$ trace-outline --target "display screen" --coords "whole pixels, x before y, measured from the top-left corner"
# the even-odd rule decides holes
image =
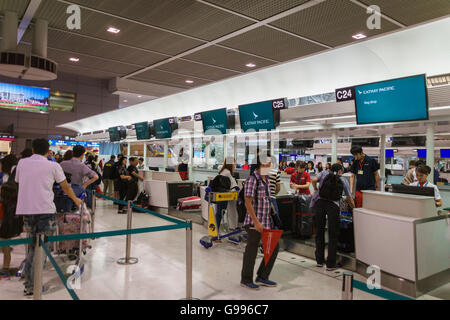
[[[76,99],[76,94],[74,93],[70,93],[57,91],[55,92],[51,92],[49,101],[50,107],[51,110],[56,111],[74,112],[75,111]]]
[[[111,127],[113,128],[109,128],[110,141],[113,142],[121,141],[120,140],[120,135],[119,131],[117,127]]]
[[[88,147],[99,148],[100,146],[100,144],[91,142],[81,141],[72,141],[52,140],[48,140],[50,146],[75,146],[80,145],[84,147]]]
[[[49,89],[11,84],[4,83],[0,83],[0,108],[10,109],[15,110],[37,112],[47,113],[49,106]]]
[[[394,150],[386,149],[385,152],[385,157],[388,158],[393,158],[394,156]]]
[[[153,124],[154,126],[155,137],[158,139],[166,139],[171,138],[172,132],[171,133],[171,128],[168,117],[167,119],[154,120]]]
[[[203,129],[205,134],[216,134],[218,130],[219,132],[225,135],[228,128],[227,118],[227,114],[226,107],[222,109],[215,110],[204,112],[202,114]]]
[[[368,124],[388,122],[410,121],[417,120],[428,120],[428,104],[426,83],[426,79],[425,75],[415,76],[356,86],[355,89],[355,104],[356,108],[357,124]]]
[[[427,150],[425,149],[418,149],[417,152],[418,154],[418,158],[426,158],[427,156]]]
[[[266,102],[261,102],[239,106],[239,110],[241,127],[242,131],[254,130],[256,131],[265,130],[269,131],[275,129],[274,120],[273,105],[273,101],[264,101]]]
[[[440,157],[443,158],[450,158],[450,149],[441,149],[440,152]]]
[[[0,135],[0,141],[8,141],[12,142],[16,140],[15,136],[7,135]]]
[[[137,140],[146,140],[150,139],[150,133],[149,126],[148,122],[141,122],[143,123],[139,123],[135,124],[135,128],[136,132]]]

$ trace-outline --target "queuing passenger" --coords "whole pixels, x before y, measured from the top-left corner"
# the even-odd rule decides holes
[[[233,175],[234,175],[235,163],[231,164],[226,162],[226,159],[225,161],[220,171],[219,170],[219,175],[221,175],[229,178],[230,180],[230,188],[232,189],[237,187],[237,183]],[[226,201],[220,201],[222,202],[217,202],[216,207],[216,211],[215,218],[216,222],[217,230],[220,230],[220,227],[223,215],[228,206],[228,202]]]
[[[178,171],[182,180],[188,180],[188,169],[189,157],[188,155],[184,153],[184,148],[181,148],[178,159],[177,171]]]
[[[351,153],[354,157],[355,161],[353,165],[350,170],[352,174],[350,178],[350,188],[352,191],[355,184],[355,177],[356,179],[356,191],[355,195],[356,203],[356,207],[358,208],[362,207],[362,190],[377,190],[380,182],[380,177],[378,172],[379,166],[376,160],[364,154],[362,147],[358,146],[353,146],[351,149]]]
[[[71,150],[67,150],[69,151],[66,151],[63,157],[63,161],[67,161],[72,159],[73,157],[73,151]]]
[[[113,173],[115,162],[115,157],[113,154],[110,159],[104,166],[102,180],[103,178],[104,188],[103,192],[106,196],[110,197],[113,197],[114,187]]]
[[[119,183],[119,196],[118,200],[126,200],[128,188],[128,184],[131,180],[132,179],[130,175],[128,175],[128,172],[126,167],[127,161],[127,157],[123,157],[119,159],[118,169]],[[118,214],[126,214],[126,210],[122,209],[125,207],[121,204],[120,203],[118,210]]]
[[[130,157],[129,162],[130,164],[127,170],[128,174],[131,178],[131,179],[128,185],[127,192],[126,201],[134,201],[137,196],[138,192],[138,181],[144,181],[143,177],[139,175],[139,172],[137,168],[138,163],[138,159],[133,157]]]
[[[49,150],[47,154],[47,159],[50,161],[56,162],[54,155],[54,152],[50,150]]]
[[[324,184],[326,177],[331,174],[342,181],[344,187],[343,191],[351,207],[354,207],[354,203],[349,185],[347,179],[342,177],[343,171],[343,166],[339,164],[335,164],[331,167],[331,171],[325,171],[313,178],[312,183],[315,192],[311,200],[311,206],[313,209],[315,214],[314,219],[316,234],[315,238],[316,248],[315,255],[316,257],[317,267],[322,267],[325,262],[326,262],[327,271],[334,271],[338,267],[336,261],[337,246],[339,233],[341,200],[335,201],[320,197],[319,190]],[[328,220],[328,233],[329,237],[328,244],[328,255],[326,261],[324,256],[325,246],[325,231],[327,222]],[[325,183],[333,183],[328,179]],[[319,188],[317,185],[319,182]]]
[[[119,173],[121,161],[123,157],[124,156],[118,156],[118,158],[117,163],[116,161],[113,168],[112,177],[113,181],[114,179],[114,197],[117,201],[118,200],[120,199],[121,179]],[[114,205],[117,205],[115,202]]]
[[[21,159],[23,159],[31,157],[33,153],[32,154],[32,149],[30,148],[25,148],[21,153]]]
[[[55,229],[55,218],[56,208],[54,202],[53,186],[55,182],[59,184],[66,195],[78,206],[82,205],[82,200],[78,199],[70,186],[66,181],[66,177],[60,165],[50,161],[46,161],[49,149],[48,141],[44,139],[37,139],[32,142],[34,156],[21,160],[17,165],[15,181],[19,184],[18,197],[16,215],[23,215],[25,230],[34,238],[40,233],[48,236],[52,235]],[[33,264],[35,244],[33,241],[29,246],[25,263],[24,274],[25,279],[24,286],[24,295],[33,295]]]
[[[294,162],[290,162],[288,167],[284,170],[284,172],[290,175],[291,175],[296,172],[295,168],[295,164]]]
[[[269,175],[270,189],[271,192],[270,197],[271,202],[276,214],[279,215],[279,211],[276,199],[276,195],[278,194],[280,190],[281,180],[281,173],[277,168],[276,164],[276,160],[273,156],[271,159],[272,168]]]
[[[99,177],[92,169],[82,162],[84,155],[86,151],[84,147],[80,145],[78,145],[73,148],[73,158],[69,160],[61,162],[61,166],[64,172],[71,174],[71,183],[79,185],[86,191],[87,195],[87,202],[89,207],[91,207],[92,201],[92,192],[89,187],[97,181]]]
[[[137,169],[140,170],[145,170],[144,158],[140,157],[138,161],[139,161],[138,166],[137,164]]]
[[[55,154],[54,159],[55,157],[55,162],[59,163],[62,162],[62,158],[60,154],[58,153],[59,154]]]
[[[331,169],[331,163],[328,162],[326,165],[326,166],[325,170],[328,171],[332,170]]]
[[[247,160],[246,161],[245,159],[244,164],[242,167],[243,170],[250,170],[250,167]]]
[[[414,160],[409,162],[410,169],[409,169],[402,182],[403,185],[410,185],[410,184],[418,181],[416,174],[416,168],[420,166],[421,165],[425,165],[425,162],[421,160],[414,161]]]
[[[18,160],[16,156],[12,154],[5,156],[2,160],[1,160],[3,176],[3,183],[4,183],[8,182],[9,178],[13,173],[18,163]]]
[[[311,161],[310,160],[307,164],[307,169],[306,171],[310,174],[315,174],[316,172],[315,168],[314,167],[314,163]]]
[[[290,184],[290,188],[295,190],[296,193],[310,195],[310,189],[309,191],[311,180],[310,174],[306,171],[307,164],[303,161],[297,161],[296,166],[297,172],[295,172],[291,175]]]
[[[322,162],[319,162],[317,165],[317,172],[320,173],[323,171],[323,167]]]
[[[271,166],[270,162],[263,164],[258,156],[254,175],[249,176],[244,185],[245,198],[245,202],[247,213],[244,223],[248,238],[246,247],[243,258],[243,265],[241,275],[241,286],[253,290],[258,290],[260,285],[264,286],[273,287],[277,286],[277,283],[269,280],[269,277],[272,270],[279,251],[279,244],[276,246],[270,259],[266,265],[263,259],[257,272],[257,277],[255,283],[253,282],[254,268],[262,233],[264,229],[272,229],[274,226],[271,216],[270,193],[270,184],[267,176],[270,174]]]
[[[431,168],[429,166],[425,165],[419,165],[416,169],[416,173],[418,181],[411,183],[410,186],[425,187],[434,188],[434,192],[435,202],[436,206],[438,207],[442,206],[442,200],[438,187],[434,184],[427,181],[428,176],[431,172]]]

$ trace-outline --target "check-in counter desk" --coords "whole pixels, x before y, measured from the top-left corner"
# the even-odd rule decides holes
[[[179,173],[175,172],[167,172],[145,171],[144,190],[150,195],[149,205],[163,208],[176,207],[178,199],[191,196],[193,195],[193,182],[181,180]]]
[[[448,215],[438,215],[434,199],[430,197],[370,191],[363,191],[363,208],[354,209],[355,251],[357,262],[357,272],[367,277],[366,268],[371,265],[381,267],[381,285],[414,297],[430,291],[450,281],[450,231]]]

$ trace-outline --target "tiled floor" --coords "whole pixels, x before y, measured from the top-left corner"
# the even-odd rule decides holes
[[[80,299],[178,299],[185,297],[186,272],[185,265],[186,243],[185,230],[181,229],[132,236],[132,256],[139,258],[139,264],[124,266],[115,262],[125,254],[125,236],[98,239],[92,242],[93,248],[85,257],[86,261],[85,271],[82,277],[81,288],[76,291]],[[336,273],[330,273],[316,267],[314,261],[286,252],[281,252],[272,273],[271,279],[279,283],[277,288],[263,288],[259,291],[250,291],[239,286],[242,259],[243,245],[236,245],[225,242],[206,249],[199,244],[199,239],[207,233],[206,227],[194,224],[193,231],[193,296],[202,300],[207,299],[241,300],[246,299],[283,299],[292,300],[327,299],[341,299],[342,270]],[[100,200],[98,203],[95,226],[97,231],[126,229],[126,215],[117,215],[111,203]],[[71,299],[49,262],[44,271],[44,283],[48,288],[42,299]],[[21,299],[32,299],[23,297],[23,286],[17,277],[9,280],[0,279],[0,300]],[[133,227],[141,227],[168,225],[168,222],[144,213],[133,213]],[[24,257],[24,246],[17,246],[13,252],[13,266],[18,266]],[[354,299],[379,299],[374,296],[355,289]],[[445,296],[450,290],[448,286],[439,289],[437,296]],[[57,261],[66,268],[69,264],[63,261],[62,257],[56,257]],[[426,295],[423,299],[433,299],[433,295]],[[257,262],[261,260],[261,254]]]

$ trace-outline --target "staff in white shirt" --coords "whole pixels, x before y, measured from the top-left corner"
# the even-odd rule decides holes
[[[435,192],[434,196],[435,198],[435,202],[437,207],[441,207],[442,205],[442,198],[441,198],[439,190],[437,186],[427,181],[428,176],[431,172],[431,168],[425,165],[421,165],[416,168],[416,174],[418,181],[416,182],[411,183],[410,186],[425,187],[434,188]]]

